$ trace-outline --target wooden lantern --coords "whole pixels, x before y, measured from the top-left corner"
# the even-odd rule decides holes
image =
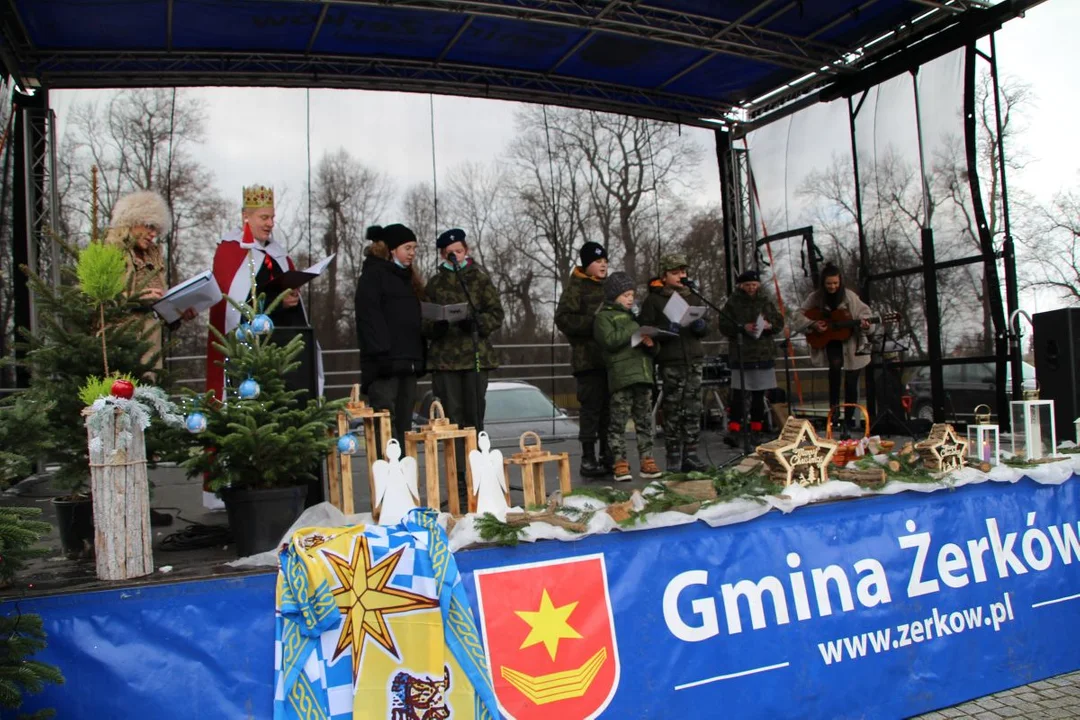
[[[777,439],[758,447],[755,452],[765,463],[773,480],[782,483],[786,486],[796,483],[804,486],[824,483],[828,481],[828,467],[838,447],[837,442],[819,438],[808,419],[789,418]]]
[[[405,434],[405,455],[418,457],[418,445],[422,443],[425,450],[425,461],[426,505],[438,512],[441,507],[441,497],[438,456],[439,446],[442,446],[444,466],[447,479],[448,511],[455,516],[462,515],[457,488],[458,461],[455,441],[463,438],[465,445],[465,457],[461,459],[465,466],[467,499],[467,512],[474,511],[476,500],[473,494],[472,472],[467,459],[470,452],[477,449],[477,436],[475,428],[460,428],[447,419],[442,404],[434,399],[429,412],[429,423],[421,427],[420,432],[409,432]]]
[[[545,506],[547,502],[547,494],[545,484],[545,463],[556,463],[558,467],[559,487],[564,498],[572,491],[569,453],[554,454],[543,450],[540,437],[534,431],[525,431],[518,442],[521,451],[504,460],[507,478],[510,478],[510,465],[520,466],[524,496],[524,505],[529,506]],[[526,442],[531,436],[536,444],[530,445]]]
[[[391,437],[391,421],[389,411],[373,409],[360,399],[360,385],[354,384],[352,388],[349,401],[337,417],[337,429],[339,437],[350,432],[350,419],[362,419],[364,432],[369,488],[374,510],[375,489],[372,468],[378,457],[378,448],[385,448]],[[335,447],[328,456],[328,479],[330,502],[348,516],[355,512],[354,506],[352,476],[352,456],[342,456]]]
[[[932,472],[947,472],[960,469],[965,466],[968,448],[968,441],[959,437],[951,424],[939,423],[932,426],[929,436],[924,440],[915,444],[914,448],[919,455],[925,467]]]

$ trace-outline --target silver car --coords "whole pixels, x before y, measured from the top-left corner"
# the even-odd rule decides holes
[[[502,448],[516,447],[521,434],[530,430],[537,433],[545,443],[577,438],[579,430],[578,424],[537,387],[522,381],[490,381],[487,390],[484,429],[490,437],[494,446]],[[429,390],[421,400],[419,413],[414,416],[414,427],[427,423],[428,412],[434,395]]]

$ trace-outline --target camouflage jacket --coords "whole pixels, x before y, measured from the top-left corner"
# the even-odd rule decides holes
[[[776,342],[778,335],[783,332],[784,319],[774,303],[761,289],[752,297],[741,289],[737,289],[730,296],[722,311],[719,322],[720,331],[727,337],[733,340],[742,335],[743,360],[748,369],[773,367],[778,353]],[[764,331],[760,337],[756,339],[746,332],[745,325],[755,322],[760,314],[773,327]],[[729,356],[732,367],[737,367],[739,360],[736,342],[730,342]]]
[[[632,312],[616,303],[605,303],[596,316],[594,327],[594,336],[603,352],[607,369],[608,387],[609,394],[636,384],[653,385],[654,379],[653,355],[657,352],[657,344],[648,349],[643,343],[631,347],[632,336],[640,327]]]
[[[572,348],[572,371],[576,373],[594,370],[601,370],[605,368],[604,358],[600,348],[593,336],[593,326],[596,313],[604,302],[603,282],[588,275],[579,268],[575,268],[567,282],[558,303],[555,315],[555,324],[567,338]]]
[[[703,359],[704,352],[701,340],[708,332],[708,328],[703,317],[700,330],[688,326],[681,327],[677,337],[664,336],[659,339],[659,351],[656,357],[657,362],[665,366],[686,366]],[[639,318],[641,324],[667,329],[671,322],[664,313],[664,308],[674,292],[672,288],[665,286],[661,280],[652,280],[649,285],[649,292],[643,304]],[[702,306],[702,300],[685,289],[680,289],[680,294],[690,306]]]
[[[458,274],[462,277],[478,313],[479,347],[481,369],[491,370],[499,366],[497,354],[488,337],[501,328],[504,320],[504,311],[497,291],[487,272],[470,258],[464,268],[457,272],[440,265],[436,273],[429,280],[425,289],[424,301],[444,305],[468,302]],[[429,339],[427,366],[430,371],[455,371],[472,370],[475,364],[470,321],[450,325],[440,329],[437,323],[425,320],[423,324],[425,337]]]

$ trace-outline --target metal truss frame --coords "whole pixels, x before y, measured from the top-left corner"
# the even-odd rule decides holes
[[[775,22],[800,9],[803,0],[762,0],[739,16],[725,19],[671,9],[640,0],[400,0],[389,5],[385,0],[272,0],[283,7],[309,14],[311,29],[305,53],[176,51],[173,41],[174,0],[166,0],[167,18],[163,49],[138,52],[70,51],[35,48],[13,0],[0,1],[1,61],[22,87],[74,88],[221,85],[324,87],[428,92],[564,105],[713,128],[765,123],[798,100],[817,101],[810,95],[850,79],[928,37],[944,30],[1002,21],[1043,0],[1008,0],[994,7],[986,0],[907,0],[927,10],[903,25],[875,37],[863,37],[850,48],[824,41],[819,37],[881,0],[863,0],[802,36],[770,29]],[[311,52],[324,28],[347,21],[347,10],[358,7],[443,13],[461,19],[460,28],[432,60],[317,54]],[[530,71],[446,62],[446,58],[477,18],[494,18],[588,31],[545,71]],[[557,74],[561,66],[599,34],[692,48],[706,53],[652,87],[599,82]],[[667,87],[720,54],[771,64],[777,71],[744,94],[725,100],[668,92]]]

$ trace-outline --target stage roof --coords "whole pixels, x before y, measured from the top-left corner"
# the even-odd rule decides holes
[[[712,127],[720,121],[756,124],[796,100],[855,87],[867,73],[901,72],[922,56],[944,53],[990,31],[1040,0],[593,0],[5,0],[0,7],[0,60],[23,87],[74,88],[225,85],[354,88],[438,93],[566,105]]]

